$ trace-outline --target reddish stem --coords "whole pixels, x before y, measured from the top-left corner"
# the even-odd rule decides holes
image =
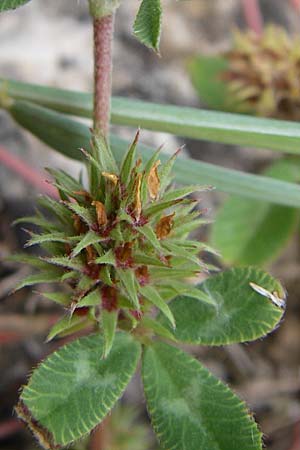
[[[114,15],[110,15],[99,18],[94,18],[94,132],[102,134],[105,138],[108,134],[110,118],[111,85],[112,63],[112,43],[114,24]]]
[[[263,31],[263,20],[260,5],[259,0],[242,0],[243,7],[245,20],[248,27],[252,30],[259,35],[261,35]]]
[[[19,420],[15,419],[9,419],[0,423],[0,440],[3,440],[14,434],[18,431],[24,428],[24,425]]]
[[[91,435],[89,446],[89,450],[106,450],[110,447],[109,442],[110,444],[110,428],[109,426],[110,418],[109,416],[104,419],[102,423],[97,426]]]
[[[296,425],[295,423],[294,432],[294,437],[292,447],[288,450],[300,450],[300,424],[299,421]]]
[[[290,1],[292,5],[296,10],[298,13],[300,10],[300,0],[290,0]]]
[[[42,175],[34,170],[26,163],[1,146],[0,147],[0,162],[10,170],[15,173],[21,176],[27,183],[36,188],[41,192],[55,198],[59,198],[56,190],[53,186],[46,182]]]

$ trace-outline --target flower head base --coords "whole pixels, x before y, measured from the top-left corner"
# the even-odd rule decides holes
[[[268,26],[260,37],[252,31],[242,32],[236,31],[234,38],[234,48],[226,55],[229,62],[229,68],[223,75],[223,79],[228,82],[229,88],[234,100],[236,100],[240,111],[253,112],[260,116],[273,117],[291,120],[300,120],[300,40],[299,36],[293,38],[288,36],[285,30],[277,26]]]
[[[186,197],[194,191],[208,188],[193,186],[178,189],[170,188],[170,173],[177,155],[172,156],[165,164],[159,164],[157,151],[146,164],[136,158],[137,134],[119,169],[107,144],[101,139],[95,138],[92,153],[84,152],[89,162],[91,184],[90,193],[77,181],[63,171],[49,170],[61,197],[59,202],[46,197],[41,200],[42,206],[50,211],[54,219],[50,223],[40,212],[30,221],[40,226],[41,234],[32,234],[27,246],[39,244],[49,255],[41,258],[24,257],[26,262],[31,262],[40,272],[24,280],[19,287],[46,282],[61,283],[64,288],[63,292],[45,293],[46,297],[64,305],[68,313],[51,329],[49,340],[58,335],[65,335],[90,325],[102,327],[106,342],[106,355],[110,351],[116,327],[132,330],[144,326],[143,320],[153,313],[153,306],[162,312],[175,328],[175,322],[167,303],[177,295],[188,291],[190,287],[185,280],[201,271],[205,267],[198,257],[199,251],[204,247],[201,243],[187,239],[188,233],[200,225],[199,212],[193,212],[195,201]],[[147,321],[147,327],[155,322],[151,319]]]

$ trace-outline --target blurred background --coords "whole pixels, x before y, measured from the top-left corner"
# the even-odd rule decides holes
[[[20,227],[11,228],[12,221],[33,211],[38,190],[33,171],[41,176],[38,180],[48,178],[42,168],[48,166],[63,167],[70,172],[77,174],[81,166],[50,150],[26,132],[17,127],[8,115],[0,111],[0,367],[0,448],[4,450],[30,450],[36,448],[36,444],[22,425],[13,417],[13,407],[16,402],[19,388],[23,384],[30,369],[57,346],[56,342],[46,345],[44,341],[48,328],[59,312],[52,304],[28,289],[9,296],[17,282],[30,270],[5,261],[5,256],[21,249],[27,237]],[[113,94],[163,103],[199,107],[204,106],[190,80],[187,68],[191,57],[200,54],[212,55],[228,51],[231,45],[233,27],[247,28],[241,0],[191,0],[180,2],[164,0],[164,21],[160,58],[137,42],[131,31],[135,13],[139,5],[139,0],[125,0],[117,13],[114,55]],[[300,450],[300,251],[298,231],[275,262],[268,267],[273,276],[278,277],[288,291],[288,309],[280,328],[265,340],[242,346],[238,345],[215,349],[203,347],[190,347],[191,352],[227,383],[249,404],[264,433],[266,447],[271,450]],[[0,18],[0,76],[30,82],[83,91],[92,91],[92,31],[86,0],[52,0],[47,2],[33,1],[16,11],[2,14]],[[142,131],[142,140],[155,148],[162,143],[172,153],[185,142],[185,152],[196,158],[227,167],[257,173],[264,169],[277,155],[270,151],[180,139],[165,134]],[[105,432],[110,434],[110,447],[103,450],[159,450],[150,430],[141,387],[137,377],[130,385],[119,407],[108,420]],[[290,33],[299,32],[300,14],[285,0],[261,0],[264,22],[280,24]],[[214,217],[225,195],[217,192],[203,195],[202,205],[209,208],[210,217]],[[99,428],[92,436],[91,442],[82,442],[74,449],[102,450],[103,429]],[[124,127],[114,127],[117,133],[129,139],[133,137],[135,130]],[[208,239],[210,229],[201,230],[201,239]],[[23,159],[27,166],[15,162],[15,157]]]

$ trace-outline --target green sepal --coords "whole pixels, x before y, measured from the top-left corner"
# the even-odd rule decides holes
[[[56,303],[66,306],[70,304],[71,302],[71,295],[63,292],[40,292],[41,295],[46,298],[55,302]]]
[[[116,162],[109,145],[102,136],[97,135],[92,137],[94,137],[94,143],[96,155],[96,160],[100,162],[99,163],[101,169],[101,173],[106,172],[116,174],[118,173],[118,168]]]
[[[176,327],[175,320],[173,315],[169,307],[161,297],[158,291],[152,286],[148,285],[140,288],[140,293],[151,303],[155,306],[164,314],[171,324],[174,330]]]
[[[176,338],[174,336],[171,331],[166,328],[161,324],[154,319],[151,319],[151,318],[147,316],[143,316],[141,320],[140,321],[140,326],[152,330],[155,334],[159,336],[175,342],[176,342]]]
[[[126,186],[128,185],[130,178],[131,172],[133,168],[136,161],[136,150],[139,137],[139,130],[138,130],[134,139],[134,140],[130,146],[128,151],[126,153],[122,162],[120,172],[120,180],[123,185]]]
[[[104,343],[103,358],[107,358],[111,350],[115,336],[118,317],[118,311],[108,311],[104,309],[102,309],[101,316],[101,322],[104,338]]]
[[[162,250],[161,244],[160,243],[156,235],[153,230],[153,228],[149,225],[147,224],[136,228],[136,230],[146,238],[147,242],[148,243],[155,249],[161,252]]]
[[[72,334],[85,328],[91,322],[89,318],[85,316],[81,316],[74,314],[72,316],[68,314],[59,320],[51,329],[47,337],[46,342],[50,342],[53,339],[58,336],[63,337]]]
[[[22,288],[44,283],[57,283],[61,281],[62,272],[61,271],[52,269],[52,270],[48,269],[47,271],[44,271],[40,273],[31,275],[27,277],[18,283],[14,290],[15,291],[22,289]]]
[[[92,214],[92,212],[91,208],[89,209],[76,203],[64,202],[64,205],[83,220],[83,222],[87,224],[90,228],[91,227],[96,223],[96,213],[94,210]]]
[[[35,245],[39,245],[46,242],[52,242],[69,243],[70,241],[70,237],[66,236],[66,234],[62,232],[54,232],[42,234],[37,234],[29,232],[31,237],[24,246],[25,248],[28,247]]]
[[[41,259],[46,262],[52,265],[57,266],[71,270],[79,272],[83,272],[84,268],[84,267],[83,263],[77,258],[76,260],[75,258],[71,259],[68,257],[60,256],[62,257],[57,256],[59,257],[42,257]]]
[[[71,197],[77,200],[82,201],[83,195],[78,193],[81,191],[85,191],[83,187],[79,182],[62,170],[56,170],[51,168],[47,168],[47,170],[54,179],[56,183],[52,183],[59,189],[60,193],[66,194],[62,196],[62,200],[67,200],[67,197]]]
[[[40,205],[49,211],[56,217],[65,225],[71,225],[73,222],[70,211],[60,202],[57,201],[47,196],[43,196],[38,199],[39,206]]]
[[[135,309],[140,310],[140,305],[139,301],[138,294],[137,284],[134,271],[129,269],[124,269],[126,270],[121,269],[117,268],[119,269],[116,269],[116,273],[120,280],[122,284],[124,290],[127,294]]]
[[[112,249],[110,249],[103,255],[98,258],[95,259],[95,263],[100,264],[109,264],[115,266],[116,264],[115,254],[114,253]]]
[[[13,226],[24,223],[27,223],[31,225],[35,225],[39,227],[45,231],[52,232],[60,231],[61,227],[58,225],[52,222],[52,223],[47,219],[44,217],[42,215],[38,210],[36,216],[32,216],[22,217],[15,220],[12,224]]]
[[[82,250],[91,245],[101,242],[102,238],[98,234],[93,231],[88,231],[90,232],[86,233],[74,248],[71,253],[70,257],[72,258],[78,255]]]
[[[86,306],[88,307],[92,306],[96,306],[100,305],[101,301],[101,295],[99,291],[100,290],[96,288],[86,295],[80,299],[80,300],[77,305],[80,307]]]

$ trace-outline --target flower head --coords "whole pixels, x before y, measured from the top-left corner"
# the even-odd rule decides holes
[[[223,75],[223,79],[228,82],[230,92],[237,104],[240,111],[254,112],[258,115],[293,120],[300,120],[300,37],[289,37],[285,30],[277,26],[267,26],[261,36],[252,31],[242,32],[236,31],[234,37],[234,48],[226,55],[229,62],[228,70]]]
[[[48,221],[40,211],[34,220],[41,228],[40,234],[32,234],[27,246],[38,244],[47,252],[47,256],[30,260],[40,272],[24,280],[19,287],[42,282],[54,282],[64,286],[56,292],[43,294],[64,305],[67,313],[52,329],[49,336],[64,335],[89,325],[100,325],[107,339],[106,354],[110,349],[115,329],[119,327],[133,330],[142,324],[145,317],[153,316],[153,308],[160,310],[175,327],[175,323],[168,302],[178,294],[188,291],[189,286],[186,280],[201,271],[204,265],[198,257],[201,243],[187,239],[189,232],[198,226],[199,212],[192,212],[196,203],[187,196],[203,187],[193,186],[176,189],[170,185],[170,174],[176,155],[162,165],[158,159],[159,150],[144,164],[136,156],[137,136],[125,156],[119,169],[108,146],[102,139],[94,139],[93,152],[85,153],[89,162],[91,177],[91,187],[89,192],[81,183],[62,171],[49,170],[61,197],[59,202],[46,197],[41,200],[42,207],[49,209],[54,220]]]

